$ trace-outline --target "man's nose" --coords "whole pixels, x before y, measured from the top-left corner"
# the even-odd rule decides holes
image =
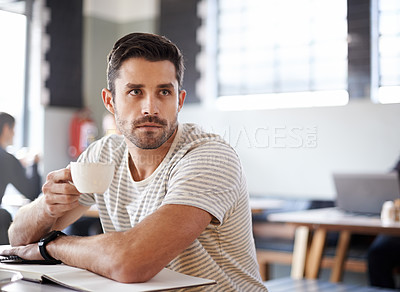
[[[156,115],[159,113],[158,104],[156,97],[151,94],[147,94],[144,98],[143,100],[142,107],[142,113],[145,115]]]

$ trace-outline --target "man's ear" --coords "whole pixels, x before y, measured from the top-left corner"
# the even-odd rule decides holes
[[[186,92],[185,90],[181,90],[179,93],[178,102],[178,112],[182,109],[184,102],[184,101],[186,97]]]
[[[103,88],[102,91],[102,95],[103,103],[108,111],[114,115],[114,104],[112,95],[111,91],[105,88]]]

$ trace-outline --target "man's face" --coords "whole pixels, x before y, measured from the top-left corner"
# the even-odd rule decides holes
[[[15,135],[14,129],[14,125],[11,126],[7,124],[5,124],[3,128],[2,135],[2,136],[6,137],[3,139],[6,141],[6,145],[8,146],[13,144],[14,138],[14,133]]]
[[[185,91],[179,91],[175,68],[172,62],[168,61],[163,61],[151,62],[141,58],[132,58],[124,61],[119,71],[119,76],[115,81],[115,93],[113,105],[113,110],[115,114],[117,128],[128,140],[139,148],[144,149],[154,149],[158,148],[166,142],[174,133],[178,125],[177,118],[178,113],[182,106],[185,96]]]

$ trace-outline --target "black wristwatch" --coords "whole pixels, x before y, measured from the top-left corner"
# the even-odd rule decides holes
[[[38,242],[39,249],[40,253],[45,260],[52,261],[57,260],[50,256],[46,249],[46,245],[50,242],[61,236],[65,236],[66,234],[63,233],[63,232],[55,230],[54,230],[49,233],[43,238]]]

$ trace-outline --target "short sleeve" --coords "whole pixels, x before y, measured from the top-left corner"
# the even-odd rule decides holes
[[[174,167],[168,185],[168,189],[163,204],[180,204],[192,206],[202,209],[210,213],[214,218],[214,223],[222,225],[229,212],[237,203],[240,191],[240,184],[242,177],[241,166],[237,154],[229,145],[215,141],[205,143],[189,151]]]

